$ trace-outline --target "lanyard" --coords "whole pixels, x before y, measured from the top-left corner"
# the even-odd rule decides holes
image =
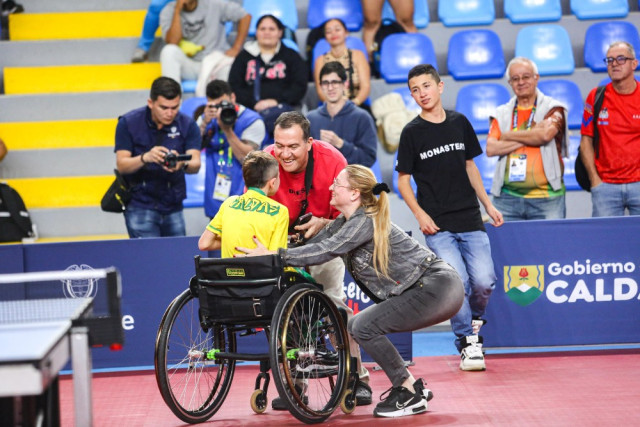
[[[518,130],[518,103],[517,99],[516,99],[512,115],[512,121],[513,129],[514,131]],[[537,103],[537,96],[536,98],[525,128],[525,130],[530,130],[534,117],[536,111]]]
[[[228,145],[227,150],[227,159],[225,163],[224,154],[224,141],[222,137],[219,137],[219,143],[221,147],[219,150],[219,154],[218,165],[220,167],[224,167],[226,162],[227,167],[231,167],[232,166],[233,158],[231,149],[230,145]]]

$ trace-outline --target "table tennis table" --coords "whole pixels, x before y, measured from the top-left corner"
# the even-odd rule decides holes
[[[93,317],[93,298],[55,298],[0,301],[0,399],[11,407],[14,419],[12,424],[29,425],[43,422],[47,425],[59,425],[58,374],[70,360],[73,378],[75,425],[80,426],[92,426],[91,375],[91,345],[105,345],[123,344],[123,333],[120,323],[120,286],[119,275],[115,269],[27,273],[0,275],[0,283],[31,282],[56,279],[73,280],[107,278],[110,316]],[[105,333],[105,327],[111,329],[111,333]],[[14,403],[7,403],[9,397]]]

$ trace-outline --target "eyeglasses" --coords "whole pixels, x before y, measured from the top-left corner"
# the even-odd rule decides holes
[[[612,57],[608,57],[603,59],[604,63],[608,65],[612,65],[614,61],[619,65],[623,65],[625,64],[627,60],[633,60],[636,58],[632,58],[623,56],[618,56],[614,58]]]
[[[340,80],[332,80],[330,81],[324,80],[322,81],[321,82],[321,86],[324,87],[336,87],[344,83]]]
[[[527,74],[525,74],[525,75],[513,77],[512,76],[509,80],[510,83],[515,84],[519,83],[521,81],[524,83],[530,81],[533,77],[533,75]]]
[[[333,182],[333,186],[334,188],[338,187],[342,187],[347,189],[351,189],[353,188],[347,185],[344,185],[340,184],[337,182],[337,178],[334,178]]]

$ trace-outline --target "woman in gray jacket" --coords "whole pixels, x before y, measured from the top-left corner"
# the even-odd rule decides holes
[[[389,202],[386,193],[390,191],[386,184],[377,182],[372,170],[360,165],[348,165],[335,179],[331,187],[332,195],[331,204],[340,211],[341,215],[329,223],[303,246],[278,251],[287,266],[303,266],[321,264],[337,256],[342,257],[348,269],[358,285],[376,304],[360,312],[348,322],[348,331],[353,337],[384,371],[392,383],[392,387],[384,393],[374,411],[374,416],[395,417],[425,412],[432,393],[425,388],[421,379],[416,381],[404,364],[402,357],[386,335],[390,333],[411,331],[427,327],[444,321],[456,314],[462,305],[464,290],[460,277],[452,267],[440,259],[429,249],[419,243],[390,221]],[[250,255],[263,255],[269,253],[257,240],[257,249],[237,248]]]

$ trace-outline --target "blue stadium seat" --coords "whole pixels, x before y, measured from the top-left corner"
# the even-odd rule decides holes
[[[184,80],[181,82],[183,94],[184,93],[194,93],[196,88],[197,82],[196,80]]]
[[[206,97],[192,97],[190,98],[183,99],[180,109],[180,113],[181,112],[191,117],[193,117],[194,112],[198,107],[207,103]],[[183,84],[184,86],[184,81]]]
[[[317,58],[323,55],[329,51],[331,47],[325,38],[320,38],[316,43],[313,49],[312,58],[313,59],[312,66],[314,68]],[[345,41],[348,48],[352,49],[356,49],[362,51],[366,58],[368,54],[364,43],[361,38],[353,36],[347,36],[346,41]]]
[[[378,160],[376,160],[372,166],[370,168],[373,172],[376,177],[377,182],[381,183],[382,181],[383,183],[382,176],[380,165]]]
[[[572,44],[568,34],[565,28],[556,24],[541,24],[535,25],[525,26],[518,32],[515,49],[515,56],[522,56],[530,59],[536,63],[540,75],[549,75],[572,74],[575,67]]]
[[[477,134],[486,134],[489,129],[489,116],[495,111],[496,107],[507,102],[511,98],[507,88],[501,84],[495,83],[471,83],[462,87],[457,94],[455,110],[465,115],[472,125]]]
[[[495,168],[499,158],[499,156],[488,157],[486,154],[486,139],[479,140],[483,153],[475,157],[474,161],[480,172],[485,190],[489,193],[491,189]]]
[[[496,33],[487,29],[480,29],[476,30],[462,30],[455,33],[450,39],[448,49],[447,64],[449,73],[457,80],[461,80],[487,78],[499,78],[503,76],[505,71],[505,64],[504,55],[500,39]]]
[[[297,43],[291,39],[287,38],[283,38],[282,41],[283,44],[288,47],[294,50],[299,53],[301,52]]]
[[[535,1],[527,0],[504,0],[504,12],[506,17],[513,23],[525,23],[551,21],[557,21],[561,19],[562,15],[561,0],[539,0]]]
[[[569,145],[568,149],[569,153],[569,158],[563,158],[564,166],[564,180],[565,186],[567,191],[571,191],[582,190],[577,181],[575,175],[575,161],[577,156],[578,148],[580,144],[581,135],[570,135],[569,140]]]
[[[381,48],[380,63],[380,74],[387,83],[392,83],[407,82],[408,71],[414,66],[420,64],[432,64],[437,70],[437,64],[436,57],[432,42],[425,34],[419,33],[398,33],[390,35],[383,40]]]
[[[603,72],[607,70],[607,67],[603,60],[610,44],[615,41],[623,40],[629,42],[634,48],[637,54],[640,50],[640,37],[637,28],[631,23],[624,21],[607,21],[605,22],[597,22],[590,25],[585,34],[584,49],[584,59],[585,65],[595,72]]]
[[[571,12],[579,19],[603,19],[621,17],[626,17],[629,12],[629,4],[628,0],[571,0],[570,2]]]
[[[398,189],[398,173],[395,169],[395,167],[397,163],[397,157],[398,155],[397,150],[394,156],[393,166],[392,181],[392,187],[393,191],[397,194],[400,199],[403,200],[403,198]],[[411,186],[415,194],[417,195],[417,185],[412,175],[411,178]]]
[[[414,25],[418,28],[427,28],[430,18],[428,5],[426,0],[414,0],[414,16],[413,14]],[[396,20],[395,15],[388,1],[385,1],[383,6],[382,15],[382,20],[387,19]]]
[[[298,15],[295,0],[244,0],[242,3],[243,7],[252,17],[249,32],[250,37],[255,35],[257,19],[266,14],[270,14],[278,18],[285,26],[294,31],[298,29]]]
[[[402,97],[406,107],[409,111],[414,112],[418,115],[421,111],[421,108],[415,101],[411,95],[410,89],[406,86],[404,86],[394,89],[393,88],[393,92],[399,93]]]
[[[579,129],[581,125],[583,109],[583,97],[577,84],[572,81],[563,79],[557,79],[553,80],[541,80],[538,84],[538,88],[545,94],[565,104],[568,109],[568,125],[570,129]]]
[[[185,174],[187,196],[183,201],[183,208],[200,207],[204,207],[204,201],[205,176],[206,170],[206,157],[204,149],[201,153],[201,164],[199,172],[196,174]]]
[[[476,0],[472,1],[466,0],[440,0],[438,3],[438,12],[439,20],[446,26],[491,25],[495,18],[495,8],[493,0]]]
[[[338,18],[342,20],[350,31],[359,31],[363,23],[363,14],[360,0],[314,0],[307,9],[307,26],[312,29],[321,25],[330,18]]]

